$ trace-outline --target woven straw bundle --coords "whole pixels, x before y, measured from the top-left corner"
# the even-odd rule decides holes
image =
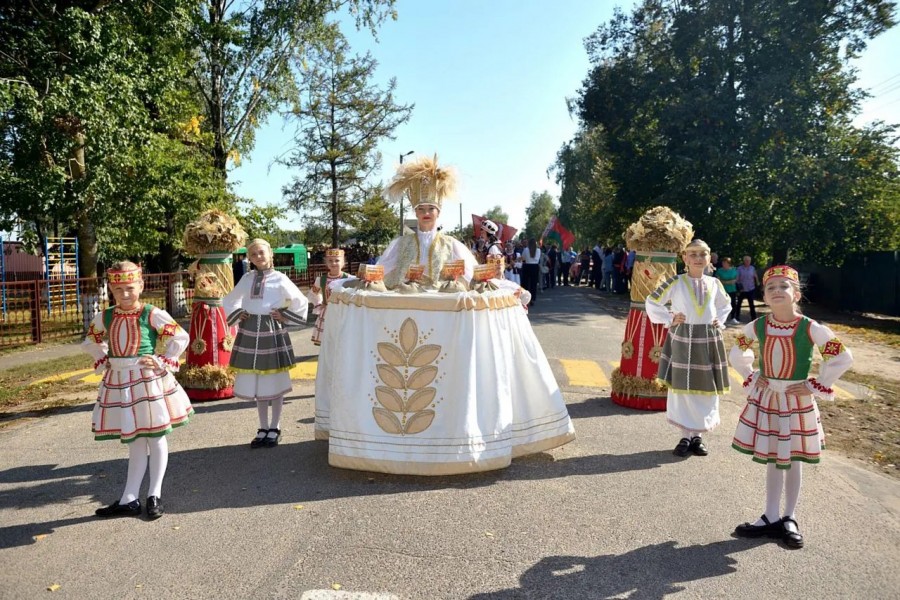
[[[644,213],[637,222],[628,227],[625,233],[626,246],[630,249],[641,251],[651,251],[680,253],[693,238],[694,234],[692,224],[666,206],[657,206]]]
[[[199,218],[186,226],[183,238],[183,245],[185,253],[194,256],[220,252],[227,252],[231,253],[242,247],[247,239],[247,235],[237,219],[217,209],[212,209],[201,214]]]

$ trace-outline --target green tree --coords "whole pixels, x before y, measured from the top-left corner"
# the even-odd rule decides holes
[[[359,208],[366,196],[365,181],[380,167],[381,159],[376,146],[385,138],[391,139],[396,127],[409,119],[413,107],[394,103],[393,95],[397,82],[392,78],[384,91],[372,83],[377,63],[370,55],[359,57],[348,57],[349,47],[341,36],[319,45],[311,55],[311,68],[306,74],[302,96],[305,101],[304,108],[296,108],[291,114],[297,124],[296,147],[283,164],[301,171],[283,191],[291,208],[328,215],[331,222],[331,244],[339,245],[341,227],[354,226],[358,218]]]
[[[526,224],[522,234],[527,239],[534,238],[539,241],[543,232],[552,217],[557,215],[557,209],[554,199],[548,191],[541,192],[532,192],[529,205],[526,209]]]
[[[592,245],[598,240],[620,240],[624,231],[635,218],[622,210],[617,200],[616,187],[609,173],[611,163],[603,128],[599,125],[592,128],[580,130],[572,140],[563,145],[551,170],[555,172],[557,183],[561,186],[559,217],[576,237],[579,246]]]
[[[508,214],[503,211],[501,205],[496,205],[485,212],[483,216],[487,219],[506,224],[508,224],[509,218]]]
[[[259,206],[247,200],[243,205],[239,215],[239,219],[248,236],[248,241],[257,238],[266,239],[273,248],[288,245],[294,240],[291,232],[283,230],[277,221],[283,216],[283,209],[277,205],[271,204]]]
[[[170,169],[165,154],[178,155],[185,165],[171,169],[169,174],[195,178],[204,167],[204,159],[167,143],[164,138],[178,139],[178,123],[187,117],[192,99],[181,90],[187,69],[186,12],[192,0],[160,0],[119,3],[76,1],[64,3],[37,1],[5,3],[0,8],[0,34],[5,43],[0,59],[0,192],[4,199],[0,213],[1,224],[17,221],[27,223],[41,240],[48,235],[77,235],[80,243],[80,265],[83,276],[94,275],[101,248],[119,252],[153,251],[157,237],[133,230],[149,214],[157,223],[171,221],[172,211],[157,211],[159,194],[151,193],[145,181],[161,180],[153,169]],[[219,198],[225,193],[220,182],[218,190],[189,191],[190,198]],[[199,175],[198,187],[205,187],[206,176]],[[183,191],[190,182],[172,182]]]
[[[281,106],[294,100],[307,51],[315,44],[330,42],[341,35],[336,26],[325,22],[328,16],[347,9],[355,17],[357,26],[366,26],[373,32],[387,17],[396,18],[392,0],[247,0],[238,6],[231,0],[207,0],[196,3],[191,15],[192,35],[196,43],[195,50],[199,58],[192,69],[192,76],[204,104],[204,126],[212,135],[211,153],[216,167],[225,178],[229,159],[238,161],[253,148],[256,127]],[[300,63],[301,70],[294,69],[295,63]]]
[[[388,244],[395,236],[399,226],[399,218],[392,204],[382,195],[381,188],[376,188],[368,193],[360,207],[358,222],[354,232],[354,236],[358,242],[377,252]]]
[[[820,233],[807,226],[826,214],[861,215],[878,207],[869,207],[870,198],[849,195],[857,205],[847,211],[828,208],[838,197],[826,193],[835,187],[826,180],[839,168],[847,139],[886,141],[876,126],[860,130],[850,125],[863,95],[852,87],[855,77],[847,62],[863,49],[867,40],[893,25],[891,1],[782,2],[771,0],[750,3],[733,0],[694,1],[645,0],[628,16],[620,12],[585,42],[593,65],[575,104],[584,126],[602,125],[607,135],[619,214],[631,215],[655,204],[668,204],[692,221],[698,234],[717,247],[758,254],[767,250],[780,262],[791,252],[799,256],[811,249]],[[855,187],[891,194],[893,171],[856,170],[854,176],[877,181],[854,180]],[[866,230],[866,222],[855,218],[850,230]],[[876,152],[871,144],[862,144],[881,157],[888,155],[883,147]],[[841,242],[846,247],[856,235]]]

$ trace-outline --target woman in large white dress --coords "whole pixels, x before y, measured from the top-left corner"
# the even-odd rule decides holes
[[[417,231],[394,239],[377,262],[384,267],[384,284],[391,290],[405,279],[408,267],[412,265],[424,265],[425,284],[436,288],[444,264],[452,260],[462,260],[464,264],[464,278],[471,281],[477,261],[471,251],[463,244],[451,236],[443,234],[436,228],[443,200],[454,192],[455,177],[452,171],[438,166],[436,157],[420,157],[401,164],[387,191],[390,198],[399,199],[408,196],[417,220]]]
[[[255,239],[247,247],[248,257],[257,269],[244,275],[232,291],[223,298],[223,304],[229,325],[240,324],[229,365],[236,371],[234,391],[236,397],[257,401],[259,425],[256,437],[251,441],[251,448],[276,446],[281,438],[280,424],[284,395],[292,389],[289,371],[294,366],[294,356],[291,341],[284,327],[285,323],[304,324],[307,318],[308,300],[286,275],[273,269],[271,246],[265,240]],[[268,411],[271,404],[271,419]]]

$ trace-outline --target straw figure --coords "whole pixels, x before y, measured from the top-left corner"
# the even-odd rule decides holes
[[[233,397],[234,376],[228,368],[236,333],[235,328],[228,326],[221,299],[234,288],[232,265],[232,254],[244,245],[247,235],[236,219],[218,210],[209,210],[187,226],[184,233],[183,244],[185,253],[199,258],[189,269],[195,275],[194,298],[191,314],[190,339],[185,367],[181,370],[178,378],[191,400],[202,401],[222,399]]]
[[[676,257],[694,237],[692,224],[667,207],[659,206],[649,210],[625,231],[626,247],[636,251],[630,294],[631,304],[622,347],[620,366],[612,372],[612,400],[620,405],[643,410],[666,410],[667,388],[656,381],[661,351],[667,334],[666,328],[662,325],[651,323],[645,311],[645,300],[658,286],[676,273]]]

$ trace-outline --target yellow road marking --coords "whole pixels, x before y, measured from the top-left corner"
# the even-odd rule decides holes
[[[297,363],[290,371],[290,376],[292,380],[313,380],[316,378],[317,368],[317,360],[314,360]]]
[[[57,382],[78,376],[80,375],[92,373],[95,369],[89,368],[75,371],[67,372],[54,375],[34,381],[29,385],[35,385],[45,383]]]
[[[569,380],[569,384],[573,386],[594,387],[610,387],[610,382],[599,366],[595,361],[585,360],[577,360],[559,359]]]
[[[98,383],[102,380],[103,376],[102,374],[91,374],[86,376],[79,379],[80,382],[87,383]]]
[[[834,392],[836,398],[844,399],[848,400],[857,399],[855,395],[840,387],[836,385],[832,384],[832,388]]]
[[[728,370],[733,382],[735,383],[736,387],[741,388],[745,380],[733,367],[729,367]]]

